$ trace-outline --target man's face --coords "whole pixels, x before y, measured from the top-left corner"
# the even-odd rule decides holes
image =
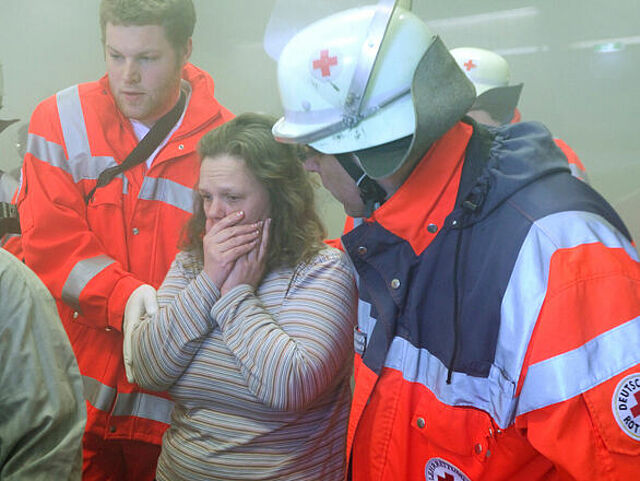
[[[121,112],[127,117],[137,120],[148,126],[152,125],[174,106],[179,96],[179,88],[182,68],[187,61],[191,52],[191,42],[183,52],[177,53],[167,38],[163,27],[157,25],[129,26],[115,25],[108,23],[105,30],[105,49],[107,72],[111,91]]]
[[[365,216],[365,206],[360,196],[359,190],[355,182],[340,164],[334,155],[323,154],[318,152],[313,152],[304,160],[304,167],[306,171],[318,173],[324,186],[338,201],[342,203],[346,214],[353,217],[361,217]]]

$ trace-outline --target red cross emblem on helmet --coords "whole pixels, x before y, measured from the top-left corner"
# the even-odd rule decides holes
[[[334,74],[336,69],[339,65],[338,55],[334,51],[331,56],[328,48],[320,51],[320,52],[318,57],[312,60],[312,67],[314,75],[315,76],[322,79],[328,79]]]

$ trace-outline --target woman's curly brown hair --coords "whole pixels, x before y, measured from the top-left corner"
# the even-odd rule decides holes
[[[267,115],[255,113],[244,113],[203,136],[198,145],[198,150],[201,160],[227,154],[244,160],[247,167],[268,192],[271,205],[271,223],[266,267],[268,271],[278,267],[293,267],[302,262],[309,261],[322,247],[326,232],[323,224],[315,209],[313,184],[299,159],[299,147],[277,142],[270,132],[276,119]],[[181,249],[191,251],[203,259],[202,239],[205,233],[205,217],[202,198],[195,189],[194,213],[185,227]]]

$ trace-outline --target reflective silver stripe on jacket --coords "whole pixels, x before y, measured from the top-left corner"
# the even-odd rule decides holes
[[[68,162],[66,168],[49,162],[53,165],[59,166],[72,175],[75,182],[85,179],[97,179],[99,174],[105,169],[116,165],[115,159],[110,156],[92,156],[88,139],[88,134],[82,109],[79,93],[78,86],[76,85],[59,92],[56,97],[61,126],[68,156]],[[40,160],[48,161],[45,157]]]
[[[106,168],[116,165],[115,160],[111,157],[91,157],[91,161],[72,159],[71,161],[67,161],[63,147],[40,136],[33,134],[28,134],[27,152],[33,155],[40,160],[54,167],[61,169],[71,176],[76,183],[83,179],[97,179],[98,175]]]
[[[594,387],[602,382],[638,364],[638,346],[640,346],[640,316],[598,336],[587,343],[573,350],[529,366],[526,378],[520,397],[517,415],[545,407],[551,404],[570,399]]]
[[[638,261],[638,255],[632,244],[616,229],[602,217],[592,213],[571,211],[553,214],[534,222],[522,245],[502,300],[500,328],[494,361],[487,379],[474,377],[461,373],[454,373],[451,384],[446,384],[447,366],[425,349],[419,349],[406,340],[398,337],[393,340],[385,360],[385,366],[400,371],[405,380],[422,384],[432,391],[441,402],[453,406],[472,406],[486,411],[502,429],[512,424],[518,415],[563,401],[583,392],[640,361],[640,350],[630,347],[640,345],[640,319],[635,319],[602,334],[574,350],[530,366],[519,397],[514,396],[532,334],[547,292],[550,261],[556,250],[574,248],[584,244],[599,243],[611,249],[624,249],[632,260]]]
[[[581,245],[599,243],[611,249],[623,249],[632,260],[639,262],[638,253],[631,243],[614,227],[603,218],[593,213],[572,211],[552,214],[535,222],[522,247],[504,296],[501,311],[502,321],[496,354],[496,362],[515,379],[518,379],[532,332],[538,319],[548,284],[550,259],[557,250],[575,248]],[[516,415],[564,401],[589,389],[630,367],[630,356],[636,359],[631,365],[640,362],[640,350],[630,348],[629,339],[636,343],[640,334],[640,322],[632,320],[600,335],[574,350],[530,366],[524,381]],[[524,328],[527,337],[513,335]],[[541,266],[544,270],[540,276]]]
[[[84,392],[85,399],[93,406],[101,411],[110,412],[112,416],[133,416],[169,424],[171,412],[173,408],[173,401],[150,394],[140,392],[126,393],[117,393],[116,389],[108,386],[100,382],[95,379],[85,375],[83,376]]]
[[[193,190],[169,179],[149,177],[145,177],[138,197],[140,199],[147,200],[151,200],[163,202],[178,208],[189,213],[193,213],[194,194]]]
[[[557,250],[575,248],[581,245],[599,243],[609,248],[623,248],[631,259],[638,261],[638,255],[635,249],[627,239],[601,216],[586,212],[571,211],[553,214],[538,220],[533,224],[521,247],[502,301],[501,314],[501,324],[495,362],[514,380],[518,380],[530,338],[538,318],[547,290],[550,262],[553,255]]]
[[[71,170],[65,156],[64,148],[56,143],[48,141],[44,137],[29,133],[27,140],[27,153],[31,154],[41,160],[54,167],[60,168],[72,176]]]
[[[86,127],[80,99],[78,86],[76,85],[59,92],[56,97],[63,135],[67,150],[68,155],[70,160],[87,160],[90,155],[90,149]]]
[[[167,399],[141,392],[135,392],[131,393],[118,393],[114,408],[111,414],[114,416],[134,416],[168,424],[170,423],[171,416],[171,412],[173,408],[173,402]]]
[[[83,374],[84,397],[91,405],[100,410],[108,412],[110,410],[116,395],[116,391],[115,389],[105,385],[94,379]]]
[[[77,84],[59,92],[56,97],[63,134],[69,160],[65,159],[64,150],[55,144],[48,143],[43,138],[36,138],[32,141],[38,144],[33,147],[38,150],[39,155],[34,153],[38,158],[64,170],[72,176],[75,182],[85,179],[97,179],[100,173],[110,167],[117,165],[115,158],[108,156],[92,156],[88,140],[88,134],[83,113]],[[166,203],[189,213],[193,213],[193,190],[168,179],[145,177],[138,199],[155,200]],[[123,193],[128,192],[128,185],[123,185]],[[120,178],[126,179],[123,174],[119,174]]]
[[[71,271],[63,287],[61,296],[63,301],[77,310],[80,311],[79,297],[82,291],[90,281],[104,269],[115,262],[115,260],[105,255],[100,255],[95,257],[82,260],[77,263]]]

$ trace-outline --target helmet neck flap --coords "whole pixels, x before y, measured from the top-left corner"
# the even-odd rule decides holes
[[[361,159],[365,171],[373,178],[389,177],[403,165],[407,163],[414,165],[423,157],[431,145],[451,128],[464,116],[475,100],[475,89],[472,83],[460,69],[440,38],[436,37],[418,64],[414,74],[411,91],[416,123],[412,141],[405,156],[389,163],[381,159]]]

